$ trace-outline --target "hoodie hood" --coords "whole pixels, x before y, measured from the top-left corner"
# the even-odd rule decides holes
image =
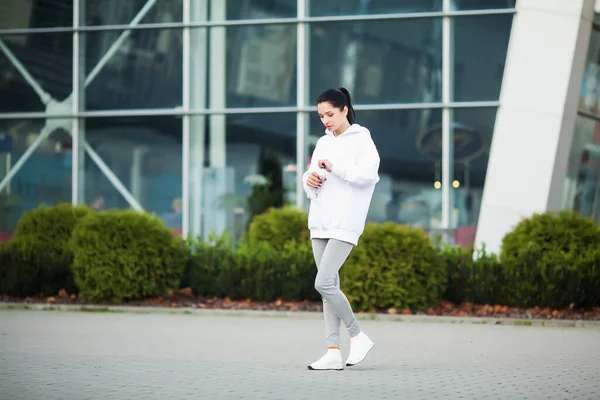
[[[349,135],[353,134],[362,133],[367,133],[370,137],[370,133],[368,129],[356,123],[355,123],[349,126],[346,131],[344,131],[341,135],[337,136],[334,135],[333,132],[326,129],[325,130],[326,135],[327,135],[334,138],[338,138]]]

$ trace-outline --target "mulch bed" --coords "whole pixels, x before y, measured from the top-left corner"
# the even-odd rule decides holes
[[[6,303],[37,304],[91,305],[101,305],[108,306],[115,305],[149,307],[161,307],[211,309],[246,310],[289,311],[299,311],[322,312],[322,303],[305,301],[296,302],[279,300],[272,302],[256,302],[249,299],[235,301],[228,298],[209,298],[201,296],[194,296],[190,288],[171,293],[166,297],[139,300],[120,303],[89,303],[79,298],[74,294],[68,294],[64,290],[55,296],[46,296],[42,294],[33,297],[21,298],[0,295],[0,301]],[[392,308],[387,310],[374,310],[370,312],[379,313],[405,315],[424,315],[470,317],[482,317],[555,320],[577,320],[600,321],[600,307],[589,309],[580,309],[570,308],[559,310],[539,307],[529,308],[520,308],[497,305],[480,305],[468,303],[456,304],[443,300],[439,306],[423,311],[413,312],[409,310],[401,310]]]

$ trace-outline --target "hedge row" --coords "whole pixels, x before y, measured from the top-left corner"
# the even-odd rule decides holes
[[[320,300],[313,284],[316,272],[305,214],[290,208],[271,210],[253,220],[244,239],[236,243],[228,234],[205,241],[179,239],[155,216],[133,211],[92,211],[86,208],[61,204],[28,212],[20,220],[14,236],[8,244],[0,246],[0,292],[15,296],[54,294],[63,288],[93,302],[113,302],[165,295],[169,289],[189,287],[198,295],[262,301],[285,300]],[[355,309],[364,311],[389,308],[419,310],[437,306],[443,298],[456,303],[466,302],[524,307],[535,306],[558,308],[600,306],[600,226],[572,212],[548,212],[525,219],[505,237],[498,256],[479,250],[437,246],[421,230],[389,223],[367,225],[358,247],[354,249],[340,273],[344,290]]]

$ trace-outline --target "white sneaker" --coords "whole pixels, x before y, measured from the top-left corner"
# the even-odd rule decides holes
[[[343,370],[343,365],[342,356],[341,352],[339,348],[329,348],[326,354],[318,360],[309,365],[308,368],[310,370]]]
[[[346,366],[352,366],[357,364],[364,360],[364,359],[373,347],[374,345],[373,341],[362,331],[356,336],[351,338],[350,345],[350,353],[348,358],[346,362]]]

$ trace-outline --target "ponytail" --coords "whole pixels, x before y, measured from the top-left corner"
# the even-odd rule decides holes
[[[351,125],[355,123],[355,112],[352,103],[351,95],[347,89],[343,87],[338,88],[338,90],[342,92],[344,95],[346,99],[346,105],[348,109],[348,112],[347,117],[348,121]]]

